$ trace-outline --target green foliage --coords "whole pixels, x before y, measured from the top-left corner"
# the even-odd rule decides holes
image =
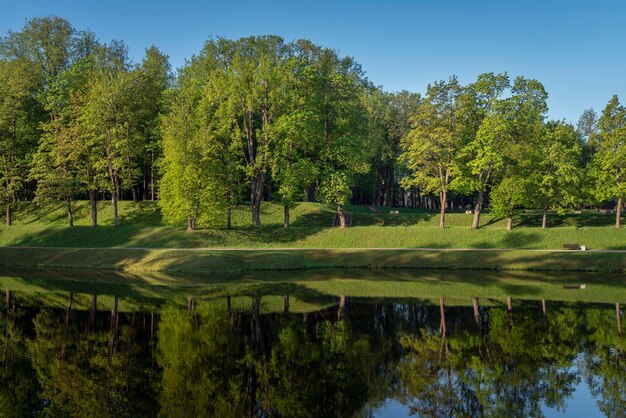
[[[605,202],[625,195],[626,185],[622,178],[626,167],[626,111],[619,101],[617,96],[613,96],[603,111],[598,123],[598,132],[592,136],[596,150],[590,165],[590,174],[594,180],[593,193],[598,201]]]

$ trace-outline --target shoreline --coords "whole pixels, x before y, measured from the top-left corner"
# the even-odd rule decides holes
[[[222,272],[279,271],[325,269],[418,269],[441,270],[496,270],[604,272],[623,273],[626,269],[626,250],[592,250],[586,251],[501,248],[497,249],[479,248],[244,248],[141,248],[134,247],[84,248],[11,246],[0,248],[0,267],[50,267],[55,268],[134,271],[215,273]]]

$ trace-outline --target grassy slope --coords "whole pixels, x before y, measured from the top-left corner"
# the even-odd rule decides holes
[[[230,250],[220,251],[127,249],[121,248],[93,249],[33,248],[0,248],[0,266],[22,266],[111,269],[140,272],[153,271],[220,273],[227,272],[244,272],[258,270],[285,270],[335,268],[489,269],[496,270],[534,270],[623,272],[626,268],[626,253],[559,252],[549,253],[524,250],[503,251],[495,250],[478,251],[398,250],[318,249],[305,249],[297,251],[279,250],[250,250],[246,251]]]
[[[158,248],[179,247],[215,247],[276,248],[280,247],[317,248],[401,247],[406,248],[426,247],[445,248],[561,248],[563,243],[585,243],[589,249],[626,249],[626,231],[613,228],[614,215],[591,212],[581,214],[551,215],[551,227],[543,230],[534,226],[540,224],[540,214],[526,212],[515,219],[516,228],[511,232],[505,231],[505,220],[494,218],[487,214],[482,217],[483,227],[478,231],[470,231],[471,216],[463,213],[449,213],[446,218],[447,228],[443,231],[438,228],[437,213],[402,210],[400,216],[386,213],[373,213],[362,207],[349,208],[354,214],[353,227],[345,230],[329,227],[334,216],[333,211],[324,205],[303,202],[292,211],[292,228],[282,228],[282,206],[264,202],[262,216],[263,228],[251,228],[249,210],[245,207],[234,211],[233,222],[235,229],[230,231],[218,228],[200,230],[190,234],[181,227],[161,227],[160,214],[155,204],[122,202],[120,208],[122,226],[118,228],[111,227],[111,208],[108,202],[100,202],[100,228],[90,228],[86,202],[77,202],[75,228],[68,228],[62,206],[45,210],[26,203],[16,212],[14,227],[0,227],[0,245],[54,246],[59,247],[106,247],[117,246]]]
[[[544,230],[530,226],[541,222],[538,213],[526,213],[517,217],[515,231],[505,231],[505,221],[485,214],[482,219],[484,227],[477,231],[470,230],[471,215],[452,213],[447,215],[447,229],[439,230],[437,213],[403,210],[400,215],[373,213],[364,207],[351,207],[354,217],[354,226],[345,230],[329,227],[335,213],[327,206],[311,203],[302,203],[292,211],[292,228],[282,228],[282,206],[265,202],[262,217],[264,227],[250,228],[250,214],[247,206],[234,210],[234,230],[215,228],[187,233],[183,226],[169,227],[162,226],[158,207],[153,203],[122,202],[120,209],[122,227],[111,227],[111,206],[107,201],[100,204],[100,228],[89,227],[87,202],[77,202],[75,228],[67,228],[63,207],[42,208],[26,203],[16,212],[14,226],[0,228],[0,246],[66,247],[58,250],[0,248],[0,264],[15,266],[41,266],[119,269],[141,271],[245,271],[259,269],[283,269],[343,267],[472,268],[552,270],[621,271],[626,270],[626,257],[622,254],[507,252],[376,251],[340,250],[347,248],[482,248],[559,249],[565,243],[585,243],[589,249],[626,249],[626,231],[612,228],[613,216],[591,212],[552,217],[553,227]],[[275,249],[271,251],[230,252],[115,250],[106,247],[186,248],[217,247]],[[277,250],[283,248],[326,248],[295,253]],[[97,251],[71,250],[67,247],[103,249]]]

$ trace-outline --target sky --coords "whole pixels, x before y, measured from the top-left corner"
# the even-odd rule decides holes
[[[197,53],[210,35],[236,38],[253,35],[276,34],[288,41],[304,37],[355,58],[363,67],[371,81],[389,91],[409,90],[424,93],[427,84],[457,75],[461,83],[470,83],[482,72],[507,72],[512,78],[520,75],[542,81],[549,94],[549,118],[576,122],[586,108],[593,107],[599,114],[613,94],[618,94],[626,104],[626,1],[531,0],[491,1],[472,0],[458,1],[445,0],[381,1],[359,0],[331,1],[321,0],[299,1],[245,0],[199,1],[77,0],[73,1],[31,0],[11,1],[9,6],[1,6],[6,0],[0,0],[0,33],[21,29],[28,18],[53,14],[68,19],[76,29],[92,29],[104,43],[119,38],[128,44],[131,57],[138,63],[147,47],[155,45],[168,55],[174,68],[181,67],[186,59]]]

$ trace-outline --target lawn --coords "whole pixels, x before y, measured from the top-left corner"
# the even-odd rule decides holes
[[[282,228],[282,207],[278,204],[264,203],[262,209],[262,228],[250,227],[250,215],[248,207],[240,207],[233,211],[233,229],[209,228],[188,233],[183,226],[163,226],[158,208],[154,202],[120,202],[121,227],[112,227],[111,206],[109,202],[100,202],[100,227],[90,228],[87,202],[76,202],[76,227],[67,227],[63,207],[42,208],[29,203],[24,204],[16,211],[14,226],[0,228],[0,246],[98,247],[196,248],[200,247],[271,248],[293,247],[298,248],[487,248],[558,249],[565,243],[583,243],[590,249],[626,249],[626,232],[612,227],[613,215],[589,211],[581,214],[570,213],[563,215],[551,214],[551,227],[544,229],[533,226],[540,224],[540,214],[533,211],[516,215],[514,231],[505,231],[505,220],[486,214],[482,216],[482,226],[477,232],[470,229],[472,215],[461,213],[451,213],[446,216],[446,230],[438,229],[438,213],[400,209],[401,214],[375,213],[366,208],[354,206],[348,208],[354,215],[353,227],[343,230],[331,227],[335,212],[324,204],[302,203],[292,210],[292,227]]]
[[[585,244],[590,250],[626,250],[626,231],[612,227],[613,215],[588,211],[581,214],[569,213],[564,215],[550,214],[553,227],[542,229],[531,225],[540,223],[540,213],[528,212],[517,214],[514,231],[506,231],[504,220],[485,214],[482,219],[484,226],[477,231],[470,230],[471,215],[463,213],[447,214],[447,227],[443,230],[438,228],[438,213],[401,209],[397,216],[380,207],[378,214],[364,207],[353,206],[348,208],[354,215],[353,226],[342,230],[331,226],[335,212],[325,204],[301,203],[292,212],[292,227],[282,228],[282,208],[279,204],[264,203],[262,209],[263,227],[255,228],[250,225],[249,207],[238,207],[233,214],[234,229],[208,228],[189,233],[184,226],[163,226],[157,204],[148,202],[122,202],[120,206],[121,227],[111,226],[112,215],[110,202],[100,202],[100,227],[90,227],[87,202],[76,202],[76,227],[67,227],[62,206],[42,208],[26,202],[16,211],[14,226],[0,228],[0,261],[3,265],[114,269],[140,271],[242,271],[340,267],[395,268],[572,270],[587,271],[623,271],[626,267],[626,255],[619,253],[540,253],[527,250],[540,249],[561,249],[564,243]],[[246,249],[251,251],[167,251],[181,249]],[[435,250],[456,248],[493,249],[481,252]],[[9,246],[24,247],[55,247],[59,249],[4,248]],[[436,251],[391,251],[391,249],[417,249],[432,249]],[[295,253],[285,249],[303,249]],[[519,251],[497,251],[503,248]],[[379,249],[366,251],[358,249]]]

